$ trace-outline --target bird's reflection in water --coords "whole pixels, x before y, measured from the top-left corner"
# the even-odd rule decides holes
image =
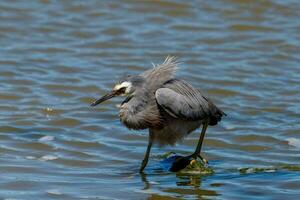
[[[170,196],[175,197],[180,197],[186,195],[190,195],[195,197],[195,199],[201,199],[206,198],[210,196],[218,196],[219,194],[214,190],[214,187],[207,188],[206,184],[203,184],[211,174],[186,174],[181,171],[180,173],[170,172],[170,167],[174,163],[174,159],[169,159],[174,157],[173,153],[172,155],[166,158],[162,159],[162,158],[156,163],[152,163],[145,172],[139,173],[141,180],[143,183],[141,190],[145,191],[150,194],[149,199],[169,199]]]
[[[147,175],[143,172],[140,173],[141,179],[144,184],[143,190],[146,190],[150,188],[150,184],[147,178]]]
[[[204,188],[206,187],[201,185],[201,184],[203,180],[203,175],[188,175],[180,176],[182,175],[177,175],[177,179],[181,179],[176,182],[177,187],[175,188],[169,188],[163,191],[170,193],[175,194],[175,196],[181,195],[179,196],[186,195],[191,195],[195,196],[195,199],[205,199],[209,196],[219,196],[219,195],[214,189],[213,191],[211,187],[207,188]]]
[[[163,196],[160,196],[160,190],[163,194],[167,193],[172,196],[173,193],[174,196],[190,195],[194,195],[196,199],[202,199],[209,196],[219,196],[219,194],[214,190],[212,190],[211,186],[209,189],[205,189],[201,186],[203,175],[181,175],[173,173],[162,173],[160,174],[158,180],[162,177],[166,177],[166,179],[170,179],[171,177],[170,176],[174,177],[174,183],[176,183],[176,186],[173,186],[169,187],[165,185],[175,185],[173,184],[163,184],[166,186],[163,186],[159,184],[156,180],[150,181],[147,179],[151,176],[152,177],[157,177],[156,175],[152,174],[140,173],[140,175],[141,179],[145,186],[141,189],[144,190],[148,190],[153,189],[153,194],[148,199],[152,199],[153,195],[158,195],[164,199]],[[155,189],[151,188],[156,186],[155,185],[160,185],[160,186]]]
[[[189,186],[200,187],[201,185],[201,176],[190,175],[186,175],[182,176],[183,175],[176,175],[177,179],[181,179],[180,180],[176,182],[177,186]]]
[[[155,170],[155,173],[148,174],[146,173],[140,173],[140,175],[141,179],[144,184],[142,190],[152,190],[153,194],[156,194],[161,192],[176,196],[181,196],[187,194],[195,195],[195,198],[200,199],[206,198],[209,196],[219,196],[219,195],[216,190],[211,189],[214,187],[205,188],[205,186],[201,186],[202,180],[203,179],[205,175],[181,175],[173,173],[164,173],[162,172],[158,174]],[[155,180],[149,180],[149,178],[154,178],[157,177]],[[169,184],[165,184],[165,180],[170,182]],[[164,182],[163,186],[158,182]],[[165,185],[167,185],[171,186],[169,187]],[[173,184],[175,183],[176,185]]]

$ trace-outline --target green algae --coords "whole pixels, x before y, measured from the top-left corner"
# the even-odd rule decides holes
[[[257,173],[266,172],[274,172],[282,170],[291,171],[300,171],[300,165],[280,165],[276,167],[260,167],[262,168],[257,167],[256,169],[256,167],[250,168],[252,167],[247,167],[238,169],[241,174]]]
[[[206,175],[213,174],[214,172],[214,170],[210,167],[209,167],[201,162],[202,161],[197,160],[193,160],[192,162],[183,169],[178,172],[180,174],[201,174]]]

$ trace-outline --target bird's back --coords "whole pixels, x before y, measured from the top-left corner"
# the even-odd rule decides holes
[[[163,92],[162,96],[163,100],[162,101],[166,104],[171,103],[169,109],[173,109],[173,114],[176,118],[180,118],[190,120],[201,120],[210,119],[210,125],[216,125],[220,121],[222,117],[225,113],[221,110],[206,96],[198,89],[194,88],[194,87],[185,81],[177,79],[172,79],[164,83],[162,87],[162,92]],[[175,103],[178,98],[184,98],[182,104]],[[163,87],[172,90],[168,94],[168,90],[163,90]],[[180,94],[177,96],[171,94],[173,94]],[[186,107],[183,106],[184,103],[186,103]]]

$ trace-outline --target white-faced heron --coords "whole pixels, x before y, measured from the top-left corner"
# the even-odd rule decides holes
[[[149,137],[148,146],[139,171],[143,171],[147,164],[152,144],[155,142],[161,145],[172,145],[202,125],[203,126],[197,146],[194,153],[189,156],[183,157],[176,163],[185,162],[190,159],[197,159],[198,156],[204,163],[208,162],[200,155],[203,139],[208,125],[212,126],[217,124],[225,113],[221,110],[207,97],[199,90],[182,80],[174,78],[175,73],[178,63],[174,57],[167,57],[163,63],[138,75],[132,76],[128,76],[123,80],[116,84],[112,91],[94,102],[90,106],[95,106],[115,96],[124,96],[127,98],[121,103],[119,114],[121,122],[130,129],[140,130],[143,129],[149,129]],[[173,171],[178,171],[182,167],[174,165]]]

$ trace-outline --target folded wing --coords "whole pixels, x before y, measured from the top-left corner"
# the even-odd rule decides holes
[[[180,118],[188,120],[202,120],[210,118],[212,120],[209,124],[213,125],[217,123],[225,113],[219,109],[206,97],[199,90],[194,88],[189,84],[182,80],[172,79],[164,84],[164,86],[156,91],[155,96],[158,104],[170,115],[176,118]]]

